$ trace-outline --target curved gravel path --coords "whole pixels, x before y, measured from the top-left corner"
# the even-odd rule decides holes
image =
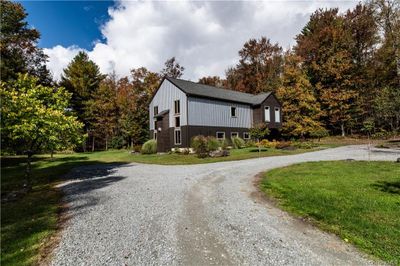
[[[54,252],[52,265],[230,265],[363,265],[375,263],[352,247],[331,234],[325,233],[294,218],[254,196],[257,190],[253,184],[255,175],[262,171],[295,163],[310,161],[351,159],[368,160],[367,146],[347,146],[296,155],[273,157],[198,165],[178,166],[168,166],[137,164],[83,167],[71,172],[69,177],[73,180],[61,185],[66,193],[66,200],[70,207],[69,213],[70,217],[62,234],[61,242]],[[394,160],[400,156],[399,152],[387,152],[376,150],[370,154],[371,160]]]

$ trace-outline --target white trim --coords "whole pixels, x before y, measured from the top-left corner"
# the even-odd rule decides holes
[[[243,139],[247,140],[250,139],[250,133],[248,132],[243,132]],[[249,135],[248,136],[246,139],[245,134]]]
[[[274,109],[275,113],[274,112],[275,116],[275,121],[276,123],[280,123],[281,121],[280,113],[281,115],[280,109],[279,107],[275,107]]]
[[[235,137],[239,137],[239,132],[231,132],[231,138],[233,138],[234,137],[233,134],[237,134],[236,135]]]
[[[266,122],[270,122],[271,118],[271,114],[270,109],[271,109],[270,106],[264,106],[264,121]]]
[[[225,139],[225,132],[219,131],[216,132],[216,137],[218,140]],[[223,138],[218,138],[218,134],[221,133],[223,134]]]
[[[179,128],[180,129],[175,129],[174,132],[174,144],[176,145],[180,145],[182,144],[182,140],[181,129]],[[176,132],[180,131],[178,132],[180,132],[179,134],[179,138],[180,142],[179,143],[175,140],[177,140],[176,137]]]

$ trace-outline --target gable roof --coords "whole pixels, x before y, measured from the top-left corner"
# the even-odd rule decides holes
[[[248,104],[253,105],[258,105],[262,103],[267,97],[271,95],[271,92],[261,93],[256,95],[230,90],[202,84],[180,79],[167,77],[165,78],[188,95],[193,96],[203,97],[216,99],[235,102]]]

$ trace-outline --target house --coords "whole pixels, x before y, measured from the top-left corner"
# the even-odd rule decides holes
[[[256,124],[264,122],[267,123],[269,128],[280,128],[282,121],[281,106],[277,99],[271,92],[263,93],[256,95],[229,90],[201,84],[175,78],[165,77],[162,81],[151,101],[149,108],[150,118],[150,138],[157,139],[157,148],[158,152],[164,152],[169,150],[174,147],[189,147],[191,139],[196,135],[213,136],[219,139],[229,138],[238,136],[244,139],[250,139],[249,128]]]

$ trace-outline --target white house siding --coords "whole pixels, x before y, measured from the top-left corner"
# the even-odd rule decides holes
[[[181,126],[187,125],[187,97],[185,93],[184,93],[178,88],[169,81],[165,79],[152,100],[150,104],[150,130],[154,130],[154,106],[158,106],[158,111],[159,113],[165,110],[169,109],[169,127],[174,127],[174,100],[180,100],[180,120]]]
[[[208,126],[227,127],[250,128],[252,121],[252,108],[248,105],[236,103],[231,103],[217,100],[192,97],[188,97],[188,124],[192,126]],[[237,117],[231,117],[231,108],[232,106],[236,107]]]

